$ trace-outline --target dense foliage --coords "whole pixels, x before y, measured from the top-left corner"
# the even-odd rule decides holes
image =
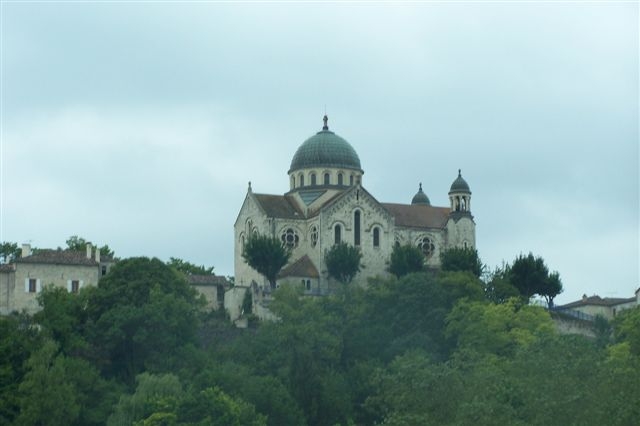
[[[425,270],[425,257],[421,249],[416,246],[410,245],[409,244],[405,245],[396,244],[393,248],[390,258],[389,272],[399,278],[410,273],[421,272]]]
[[[480,278],[484,271],[484,267],[478,255],[477,250],[472,248],[455,247],[444,251],[440,254],[441,268],[444,271],[465,271],[470,272],[479,278]]]
[[[355,247],[343,242],[332,246],[325,254],[325,261],[329,276],[344,284],[350,283],[361,269],[361,263],[362,255],[359,248]]]
[[[0,423],[23,425],[328,425],[565,425],[634,425],[640,415],[640,355],[640,307],[623,313],[601,330],[602,339],[558,334],[546,309],[525,304],[521,298],[499,297],[471,271],[424,272],[371,281],[368,287],[340,286],[335,294],[322,298],[303,297],[299,287],[284,285],[275,291],[270,308],[281,320],[259,324],[256,329],[236,329],[220,314],[203,312],[201,302],[179,272],[156,259],[137,258],[120,261],[96,288],[83,288],[78,295],[47,288],[41,295],[42,311],[32,317],[16,314],[0,319]]]
[[[197,265],[179,258],[170,257],[170,261],[166,264],[178,271],[188,275],[214,275],[214,267],[207,267],[203,265]]]

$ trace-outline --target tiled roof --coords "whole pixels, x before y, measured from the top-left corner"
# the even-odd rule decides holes
[[[0,267],[0,273],[3,272],[13,272],[15,269],[15,265],[13,264],[1,264]]]
[[[254,194],[255,198],[267,215],[268,217],[272,217],[294,219],[301,219],[304,217],[301,211],[296,208],[294,203],[290,200],[288,196],[284,195]]]
[[[319,278],[319,274],[317,269],[313,263],[307,255],[304,255],[281,271],[278,275],[279,278],[290,277],[300,277]]]
[[[210,275],[195,274],[191,275],[187,275],[187,279],[190,284],[195,285],[220,285],[229,286],[228,280],[224,276]]]
[[[584,296],[582,299],[565,305],[559,306],[555,309],[561,309],[577,307],[584,306],[605,306],[609,307],[618,305],[622,304],[631,303],[636,301],[636,297],[626,298],[602,298],[596,295],[588,297]]]
[[[98,264],[94,258],[88,259],[85,252],[66,250],[60,250],[42,249],[29,256],[21,258],[15,259],[15,263],[44,264],[63,264],[70,265],[93,266],[97,266]]]
[[[441,229],[445,227],[447,222],[450,209],[442,207],[436,207],[424,205],[412,205],[389,203],[381,203],[384,208],[388,210],[391,215],[395,217],[395,222],[397,226],[420,228],[436,228]]]

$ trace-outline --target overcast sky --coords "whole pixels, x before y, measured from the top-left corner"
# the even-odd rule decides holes
[[[477,226],[477,246],[482,260],[492,268],[530,251],[544,258],[551,269],[559,271],[566,290],[556,301],[564,304],[585,294],[629,298],[639,286],[638,2],[614,2],[337,4],[240,3],[2,2],[1,52],[2,162],[0,239],[45,248],[63,246],[71,234],[111,246],[119,257],[146,255],[166,260],[171,256],[215,267],[216,274],[233,275],[233,225],[251,180],[254,192],[280,194],[289,190],[287,171],[298,145],[321,128],[326,106],[330,128],[349,141],[359,154],[364,171],[363,184],[380,202],[409,203],[421,182],[433,205],[448,206],[448,190],[460,167],[473,192],[471,205]]]

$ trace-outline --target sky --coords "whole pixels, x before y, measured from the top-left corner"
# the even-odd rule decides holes
[[[325,110],[332,130],[349,141],[358,153],[364,171],[363,186],[381,202],[410,203],[420,181],[433,206],[448,206],[448,191],[460,168],[471,189],[478,251],[483,262],[492,269],[529,252],[543,257],[550,269],[559,271],[565,289],[555,303],[569,303],[585,294],[606,297],[631,297],[639,286],[639,11],[637,2],[359,2],[333,3],[241,2],[2,2],[0,6],[0,154],[0,240],[46,248],[62,247],[73,234],[114,249],[117,256],[176,257],[213,267],[218,275],[233,275],[233,226],[250,182],[255,193],[284,194],[289,188],[287,171],[298,145],[321,129]]]

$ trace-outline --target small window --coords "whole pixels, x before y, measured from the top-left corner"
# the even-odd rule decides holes
[[[102,276],[106,275],[107,271],[107,267],[106,265],[102,265],[101,268],[101,274]]]
[[[315,186],[316,184],[316,174],[314,173],[313,172],[310,176],[310,185]]]
[[[304,175],[301,174],[299,177],[299,186],[302,187],[304,186]]]
[[[344,174],[340,173],[338,175],[338,185],[341,186],[343,185],[343,175]]]
[[[31,293],[35,293],[37,290],[37,280],[35,279],[29,279],[28,282],[28,292]]]
[[[329,173],[325,173],[324,176],[324,185],[329,185],[330,183],[330,177]]]
[[[291,176],[291,185],[292,189],[295,189],[295,176]]]
[[[306,282],[306,290],[309,290],[307,291],[311,290],[311,280],[307,279]]]
[[[373,246],[375,247],[379,247],[380,243],[380,232],[378,227],[375,227],[373,230]]]
[[[334,243],[336,244],[340,244],[341,242],[341,227],[339,224],[335,226],[334,231]]]
[[[354,182],[354,176],[352,175],[350,175],[350,180],[349,178],[350,186],[353,186]]]
[[[80,282],[77,280],[72,280],[71,283],[71,292],[73,293],[77,293],[79,290],[80,286]]]

